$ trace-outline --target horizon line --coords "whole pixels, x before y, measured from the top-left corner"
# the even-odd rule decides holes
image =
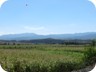
[[[25,34],[30,34],[43,35],[52,35],[56,34],[54,35],[63,34],[75,34],[88,33],[96,33],[96,32],[80,32],[76,33],[78,32],[74,33],[54,33],[42,34],[35,33],[27,32],[23,32],[21,33],[10,33],[0,34],[0,36],[7,35],[12,35]]]

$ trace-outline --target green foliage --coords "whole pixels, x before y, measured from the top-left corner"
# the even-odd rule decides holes
[[[89,66],[87,65],[95,64],[96,62],[96,52],[95,45],[95,41],[93,40],[91,45],[89,47],[85,48],[86,50],[84,54],[84,60],[83,58],[85,65]]]
[[[89,50],[89,47],[88,50],[92,52],[92,53],[89,57],[90,52],[84,50],[84,46],[71,45],[70,47],[70,45],[68,46],[69,45],[66,46],[62,44],[63,45],[53,44],[46,44],[48,45],[42,44],[36,44],[38,45],[31,44],[33,45],[29,44],[31,45],[0,45],[0,61],[2,64],[4,68],[5,69],[9,72],[70,72],[74,70],[80,69],[80,68],[84,67],[83,62],[86,60],[82,61],[82,57],[85,56],[85,58],[86,58],[93,56],[93,52],[94,51]]]
[[[72,62],[57,62],[52,65],[50,61],[50,64],[48,65],[43,65],[45,64],[41,65],[42,64],[38,63],[27,64],[22,61],[15,61],[17,62],[13,63],[13,67],[9,68],[8,72],[70,72],[79,68],[77,65],[81,64],[80,63]]]

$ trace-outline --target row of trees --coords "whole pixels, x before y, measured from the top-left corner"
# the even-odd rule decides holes
[[[67,40],[53,39],[50,38],[46,39],[42,39],[32,40],[28,40],[14,41],[0,41],[0,44],[5,45],[11,45],[9,44],[13,45],[18,44],[23,44],[21,43],[25,44],[29,44],[27,43],[31,44],[29,43],[34,44],[59,44],[72,45],[78,45],[91,44],[92,41],[90,40]]]

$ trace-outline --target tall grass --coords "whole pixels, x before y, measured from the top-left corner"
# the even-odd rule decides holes
[[[71,72],[71,71],[80,69],[84,67],[84,63],[85,64],[87,65],[86,60],[90,58],[91,60],[91,56],[92,58],[94,54],[95,56],[95,52],[93,52],[94,50],[88,50],[92,48],[90,46],[85,52],[84,47],[85,46],[71,46],[59,45],[55,44],[53,45],[6,45],[0,46],[0,62],[4,68],[5,69],[9,72]],[[90,51],[91,51],[91,55],[90,56]]]
[[[80,63],[72,62],[58,62],[58,61],[52,64],[51,62],[48,64],[43,64],[35,63],[27,64],[22,61],[15,61],[17,62],[13,63],[13,66],[8,69],[7,68],[8,72],[71,72],[71,71],[81,68],[77,65],[80,65]]]
[[[83,58],[85,65],[89,66],[87,65],[92,65],[96,63],[96,53],[95,44],[96,42],[93,40],[91,45],[84,49],[86,50],[84,53],[84,58]]]

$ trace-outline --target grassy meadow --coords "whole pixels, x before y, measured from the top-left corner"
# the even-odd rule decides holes
[[[3,68],[9,72],[71,72],[72,70],[76,70],[82,68],[84,65],[83,66],[83,62],[82,58],[84,57],[85,47],[86,46],[80,45],[68,45],[68,46],[61,44],[22,44],[20,45],[0,45],[0,64],[2,64]]]

